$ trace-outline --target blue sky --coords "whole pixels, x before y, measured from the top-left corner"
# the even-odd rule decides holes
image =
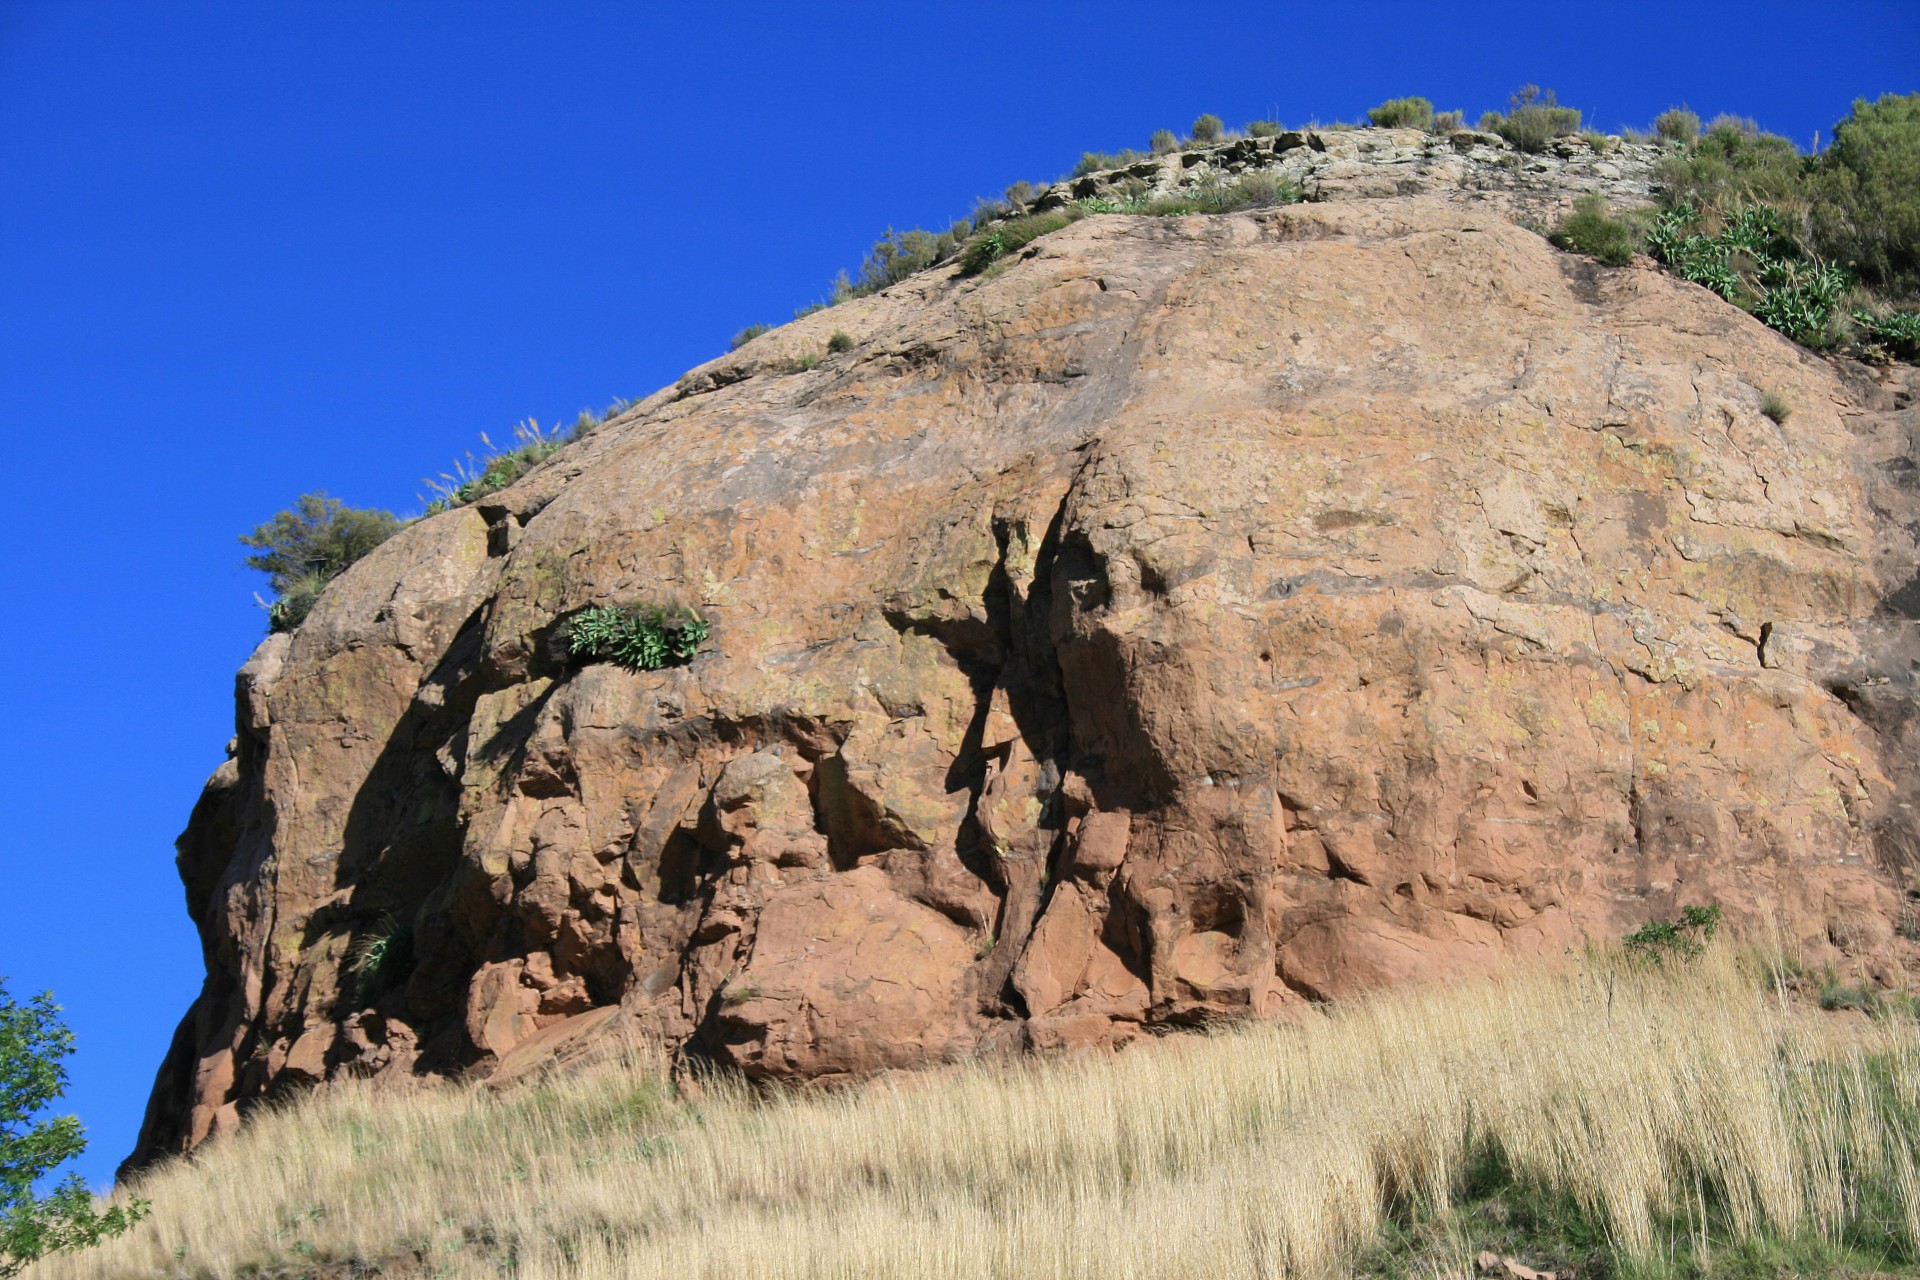
[[[0,795],[0,969],[16,996],[52,987],[80,1038],[68,1101],[94,1137],[80,1171],[100,1183],[132,1143],[151,1076],[199,979],[199,954],[172,869],[171,844],[232,729],[232,675],[264,630],[236,537],[306,490],[324,489],[353,503],[417,511],[424,478],[529,414],[545,423],[668,383],[748,323],[788,318],[889,226],[942,226],[1015,180],[1058,177],[1084,149],[1119,149],[1210,110],[1229,121],[1354,118],[1381,99],[1415,92],[1476,115],[1533,80],[1611,131],[1678,103],[1750,116],[1808,146],[1860,96],[1920,90],[1920,0],[1599,5],[1376,3],[836,5],[543,3],[0,0],[0,404],[15,435],[0,549],[0,717],[14,744]]]

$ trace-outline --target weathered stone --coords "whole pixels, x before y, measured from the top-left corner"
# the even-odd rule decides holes
[[[1896,976],[1913,956],[1895,928],[1920,857],[1920,707],[1914,413],[1903,377],[1819,361],[1708,293],[1643,265],[1601,270],[1507,220],[1568,188],[1491,178],[1482,137],[1443,142],[1381,129],[1233,152],[1313,167],[1324,196],[1415,183],[1446,195],[1343,200],[1214,218],[1087,217],[987,278],[937,270],[776,331],[613,420],[498,496],[412,525],[336,582],[298,633],[265,641],[239,678],[237,738],[180,840],[180,866],[209,971],[158,1078],[137,1161],[194,1146],[282,1087],[335,1075],[534,1071],[593,1018],[767,1076],[843,1075],[1007,1046],[1092,1047],[1222,1015],[1293,1016],[1310,1001],[1560,956],[1701,902],[1830,962]],[[612,600],[697,603],[713,634],[692,664],[644,673],[567,661],[555,624],[579,606]],[[839,329],[858,345],[804,373],[779,372]],[[350,967],[382,935],[400,958],[375,981]],[[1784,425],[1760,413],[1763,391],[1796,405]],[[1545,160],[1572,183],[1590,151]]]

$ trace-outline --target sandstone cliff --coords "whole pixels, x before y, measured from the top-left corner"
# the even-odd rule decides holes
[[[524,1071],[625,1022],[758,1076],[831,1076],[1003,1048],[1118,1044],[1154,1027],[1288,1011],[1382,985],[1555,957],[1691,903],[1719,902],[1736,924],[1895,980],[1915,833],[1916,453],[1910,387],[1816,359],[1708,293],[1643,265],[1603,270],[1519,227],[1525,167],[1427,156],[1384,184],[1337,134],[1304,164],[1323,202],[1216,218],[1087,217],[976,281],[943,269],[780,329],[639,404],[505,492],[412,525],[337,581],[297,633],[267,639],[238,677],[239,731],[179,846],[209,975],[161,1070],[136,1162],[193,1146],[281,1087],[341,1075]],[[559,629],[581,606],[639,600],[697,605],[713,628],[691,665],[643,674],[567,660]],[[791,373],[842,329],[856,348]],[[1765,394],[1793,406],[1784,424],[1762,414]]]

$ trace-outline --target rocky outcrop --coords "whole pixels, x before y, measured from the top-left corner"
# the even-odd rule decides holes
[[[1031,207],[1042,210],[1088,200],[1117,202],[1194,193],[1262,171],[1296,186],[1311,201],[1448,193],[1464,203],[1488,202],[1515,218],[1542,226],[1554,222],[1582,195],[1598,194],[1618,209],[1646,205],[1654,196],[1661,146],[1594,134],[1560,136],[1534,155],[1517,151],[1497,134],[1464,130],[1442,135],[1411,129],[1345,128],[1283,132],[1269,137],[1244,137],[1143,158],[1122,168],[1097,171],[1054,184],[1036,196]]]
[[[1288,1012],[1380,986],[1555,958],[1691,903],[1718,902],[1735,924],[1894,980],[1915,830],[1916,410],[1897,376],[1829,366],[1707,293],[1643,265],[1611,270],[1558,253],[1496,201],[1424,195],[1319,203],[1213,218],[1086,217],[976,281],[938,270],[771,333],[622,415],[503,493],[410,526],[334,584],[299,631],[267,640],[239,676],[239,733],[180,841],[180,865],[210,975],[163,1066],[136,1161],[193,1146],[287,1085],[337,1076],[525,1070],[620,1026],[760,1076],[828,1077],[985,1051],[1118,1044],[1156,1027]],[[644,674],[568,661],[559,634],[579,607],[639,600],[698,606],[713,634],[691,665]],[[857,345],[795,373],[839,329]],[[1793,407],[1783,424],[1761,412],[1769,393]]]

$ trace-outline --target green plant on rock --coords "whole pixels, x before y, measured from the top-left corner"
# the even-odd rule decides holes
[[[401,522],[388,511],[350,508],[322,491],[301,495],[292,506],[239,538],[242,544],[256,550],[244,560],[248,567],[267,573],[276,599],[267,606],[270,630],[277,632],[294,630],[305,618],[328,583],[399,530]]]
[[[1624,222],[1609,215],[1605,199],[1596,193],[1580,197],[1575,203],[1574,210],[1548,237],[1559,248],[1593,257],[1609,266],[1623,266],[1630,263],[1634,249],[1634,239],[1631,228]]]
[[[1644,963],[1659,966],[1669,959],[1689,960],[1699,956],[1717,932],[1722,919],[1722,909],[1717,904],[1704,906],[1692,905],[1683,907],[1679,921],[1652,921],[1624,937],[1623,946],[1627,954]]]
[[[1767,259],[1758,275],[1763,291],[1751,308],[1755,317],[1796,342],[1815,349],[1830,346],[1830,327],[1837,305],[1849,286],[1847,271],[1831,263],[1809,263],[1780,259]]]
[[[632,604],[595,606],[582,611],[569,621],[566,636],[569,652],[578,659],[610,661],[631,671],[649,671],[689,662],[709,637],[710,627],[703,617],[691,609]]]
[[[1006,220],[970,241],[960,256],[960,270],[963,275],[978,275],[998,261],[1018,252],[1043,235],[1062,228],[1084,216],[1089,211],[1082,205],[1070,205],[1062,208]]]
[[[1209,112],[1196,118],[1191,129],[1191,138],[1194,143],[1203,145],[1217,142],[1223,139],[1225,131],[1224,123],[1220,117]]]
[[[74,1040],[49,992],[16,1004],[0,978],[0,1277],[13,1276],[52,1252],[85,1248],[123,1233],[147,1215],[150,1203],[137,1198],[101,1211],[78,1174],[68,1176],[43,1197],[34,1192],[35,1183],[86,1149],[86,1138],[78,1118],[70,1116],[35,1119],[66,1090],[67,1078],[62,1062],[73,1051]]]
[[[567,441],[556,431],[548,432],[531,418],[514,427],[514,445],[505,450],[488,454],[484,461],[476,462],[470,453],[465,460],[456,460],[452,471],[424,482],[436,496],[425,508],[429,515],[466,505],[506,488],[557,452]],[[480,438],[488,450],[495,448],[489,436],[483,432]]]
[[[1512,96],[1508,113],[1487,112],[1478,123],[1481,130],[1496,133],[1520,152],[1541,153],[1554,138],[1580,132],[1583,117],[1578,109],[1559,105],[1554,92],[1531,84],[1523,86]]]
[[[1150,153],[1155,156],[1170,154],[1180,149],[1179,139],[1172,131],[1163,129],[1155,131],[1151,136],[1149,143]]]
[[[1878,316],[1864,310],[1855,310],[1851,315],[1868,348],[1865,354],[1920,361],[1920,311],[1894,312]]]
[[[835,331],[828,340],[827,349],[830,354],[841,354],[852,350],[855,346],[855,338],[843,331]]]
[[[348,954],[346,969],[353,979],[355,997],[364,1004],[382,992],[396,985],[413,967],[414,959],[412,927],[384,914],[353,946]]]
[[[1699,284],[1751,311],[1758,319],[1800,344],[1818,349],[1833,344],[1832,326],[1851,279],[1846,271],[1833,263],[1803,258],[1776,208],[1762,204],[1743,206],[1726,218],[1722,230],[1712,237],[1694,229],[1702,217],[1690,203],[1661,213],[1647,234],[1647,249],[1679,277]]]
[[[1366,112],[1369,120],[1375,127],[1388,128],[1407,128],[1425,130],[1431,129],[1434,121],[1433,104],[1427,98],[1415,96],[1388,100]]]

